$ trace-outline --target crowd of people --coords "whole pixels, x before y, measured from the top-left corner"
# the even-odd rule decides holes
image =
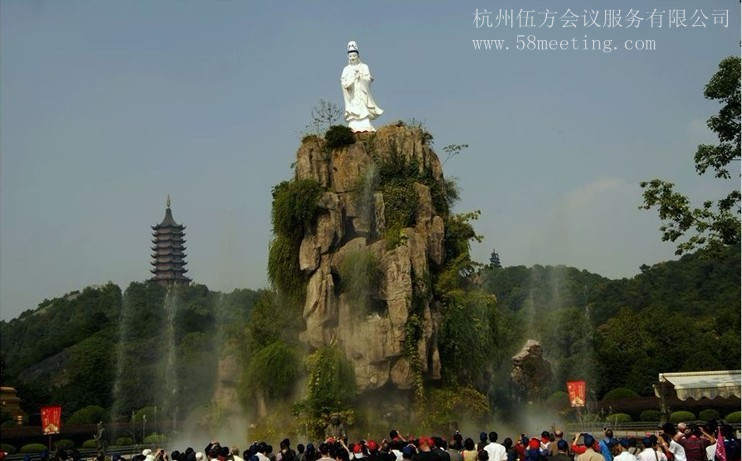
[[[142,454],[132,457],[131,461],[740,461],[740,445],[733,427],[710,422],[706,425],[665,423],[656,433],[640,437],[615,437],[612,430],[606,429],[599,439],[588,433],[578,433],[568,442],[562,430],[545,431],[537,436],[520,435],[514,438],[508,437],[501,441],[497,432],[481,432],[478,443],[457,432],[448,440],[438,436],[404,437],[393,429],[387,438],[378,443],[373,440],[348,441],[346,437],[329,437],[319,443],[298,444],[294,450],[288,438],[284,439],[276,451],[266,442],[254,442],[248,449],[241,452],[239,448],[223,446],[217,441],[210,442],[201,453],[189,448],[184,451],[145,450]]]

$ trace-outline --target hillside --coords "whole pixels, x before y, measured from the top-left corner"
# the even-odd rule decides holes
[[[180,410],[186,413],[197,406],[211,403],[218,381],[220,354],[231,340],[239,336],[247,323],[251,308],[260,293],[252,290],[237,290],[228,294],[210,291],[203,285],[180,287],[172,304],[177,311],[171,315],[163,307],[167,300],[165,288],[152,283],[132,283],[123,294],[118,286],[110,284],[100,287],[92,287],[41,303],[37,309],[26,311],[16,319],[0,322],[0,357],[2,365],[2,385],[16,387],[26,413],[38,413],[40,406],[55,402],[62,405],[65,417],[88,405],[97,405],[124,414],[152,405],[164,406],[170,392],[185,393],[190,397]],[[176,364],[178,370],[170,369],[177,382],[162,375],[168,371],[168,360]],[[169,392],[163,387],[164,383],[171,388]]]
[[[527,337],[542,340],[545,353],[555,366],[555,389],[560,389],[566,379],[587,379],[594,382],[597,396],[617,387],[627,387],[648,396],[659,372],[719,369],[738,369],[740,365],[740,248],[729,248],[720,259],[706,259],[700,252],[676,260],[642,267],[639,274],[631,278],[613,280],[566,266],[485,268],[481,273],[484,289],[496,295],[505,329],[508,356],[518,350]]]

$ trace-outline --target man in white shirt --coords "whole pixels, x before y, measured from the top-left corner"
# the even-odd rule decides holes
[[[494,431],[489,433],[489,439],[490,443],[483,448],[489,455],[488,461],[507,461],[507,452],[504,446],[500,444],[496,443],[498,438],[498,434]]]
[[[658,451],[657,437],[654,435],[651,436],[645,437],[641,440],[644,446],[644,450],[637,456],[638,461],[668,461],[664,453]]]
[[[637,461],[636,457],[628,451],[630,444],[630,440],[625,438],[619,440],[618,444],[616,445],[616,449],[618,454],[612,459],[615,461]]]

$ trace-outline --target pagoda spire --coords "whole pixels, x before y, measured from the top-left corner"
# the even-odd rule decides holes
[[[162,285],[186,285],[192,280],[184,275],[188,270],[185,268],[186,262],[184,230],[185,226],[177,223],[172,216],[170,196],[168,195],[166,201],[165,217],[160,224],[153,226],[152,253],[151,271],[154,275],[150,280]]]

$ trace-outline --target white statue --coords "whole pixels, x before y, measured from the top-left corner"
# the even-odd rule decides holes
[[[382,109],[377,106],[371,95],[370,86],[373,79],[370,73],[368,66],[360,61],[356,42],[350,41],[347,46],[348,64],[343,70],[341,77],[341,85],[343,93],[345,106],[344,117],[353,132],[376,131],[370,122],[383,113]]]

